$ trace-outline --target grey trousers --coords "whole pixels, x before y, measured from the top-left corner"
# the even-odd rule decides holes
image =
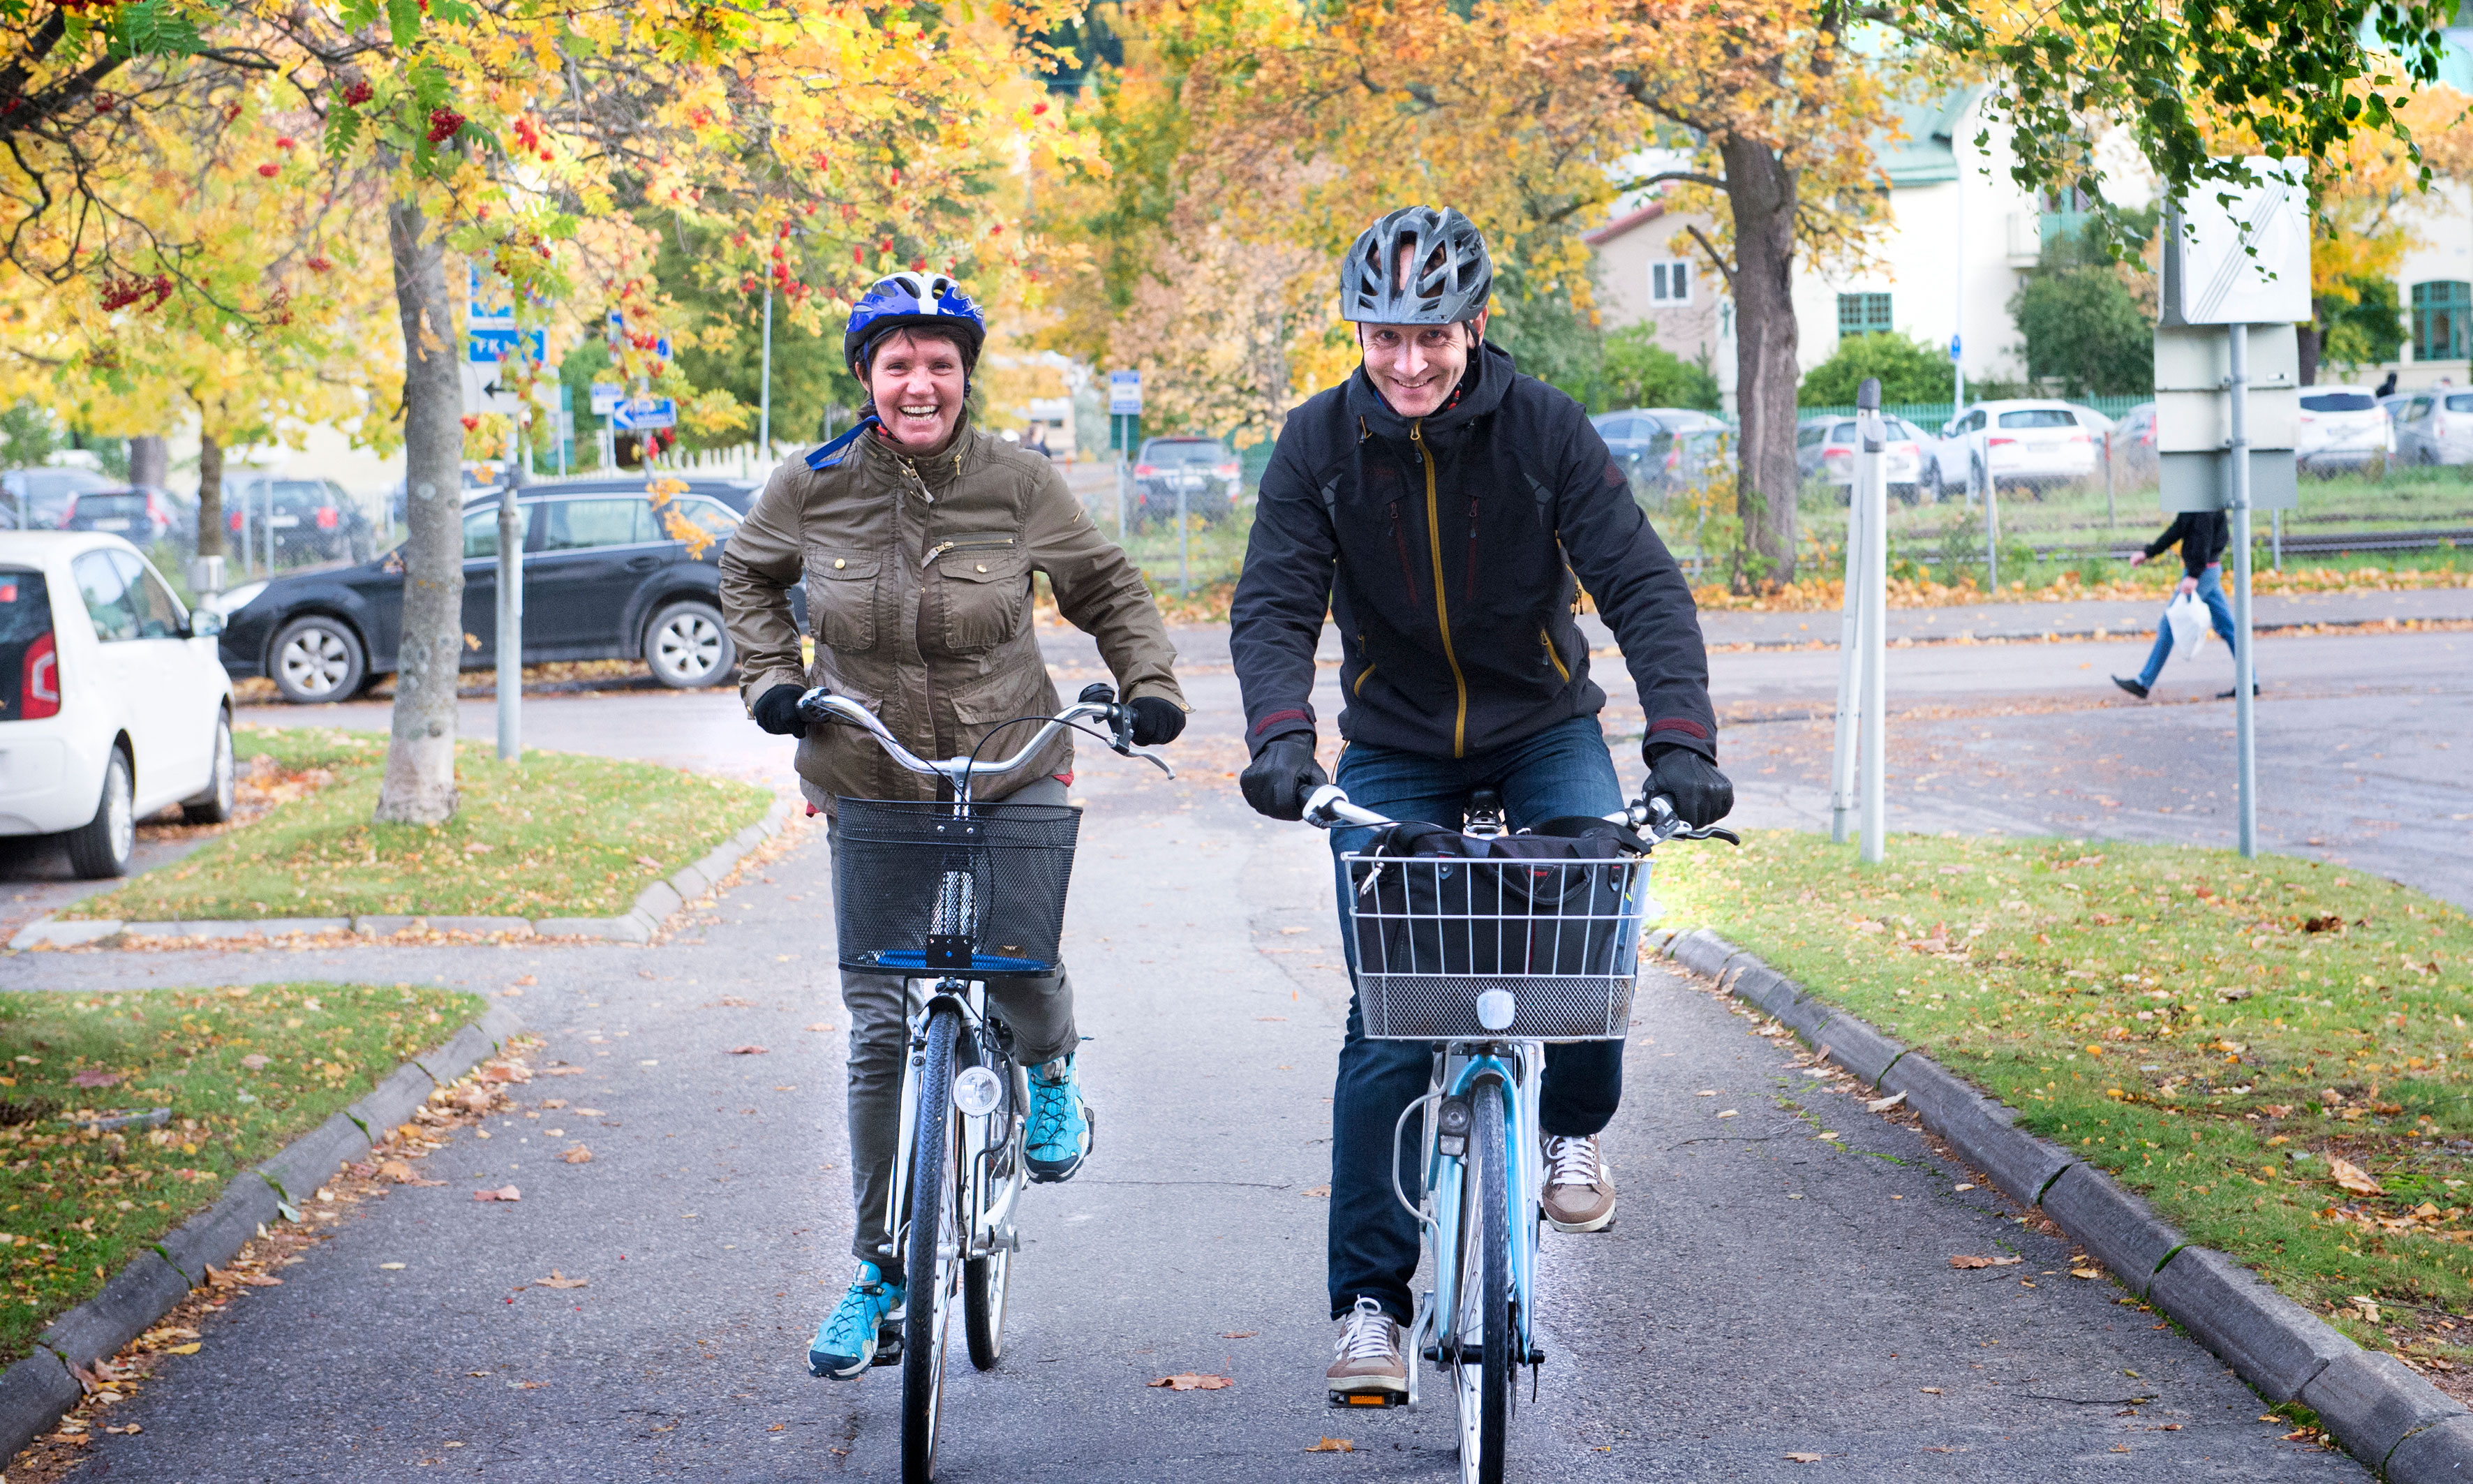
[[[912,1000],[902,975],[844,969],[840,976],[849,1019],[848,1115],[854,1210],[853,1254],[859,1260],[874,1263],[889,1281],[903,1281],[887,1222],[901,1114],[900,1097]],[[1079,1045],[1068,976],[1061,964],[1054,975],[989,981],[989,1005],[1013,1034],[1015,1060],[1028,1067],[1071,1054]],[[1044,778],[1008,796],[1014,802],[1060,804],[1068,802],[1067,786],[1055,778]],[[828,841],[837,844],[837,826],[828,820]]]

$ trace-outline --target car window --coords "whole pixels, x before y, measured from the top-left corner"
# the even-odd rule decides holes
[[[2304,394],[2299,399],[2302,410],[2316,413],[2365,412],[2377,409],[2376,399],[2368,394],[2356,392],[2332,392],[2328,393]]]
[[[541,551],[568,551],[625,545],[656,539],[648,500],[639,497],[547,501]]]
[[[2074,417],[2067,409],[2034,408],[2007,411],[1999,415],[1999,426],[2010,429],[2026,429],[2070,427],[2077,425]]]
[[[2417,396],[2406,404],[2400,416],[2400,420],[2418,420],[2430,411],[2433,404],[2432,399],[2426,396]]]
[[[2473,394],[2456,394],[2445,396],[2445,409],[2450,412],[2473,412]]]
[[[1230,456],[1213,441],[1177,441],[1153,443],[1147,462],[1173,465],[1214,465],[1230,461]]]
[[[1806,423],[1798,430],[1797,444],[1798,448],[1807,448],[1816,445],[1823,441],[1828,425],[1824,423]]]
[[[107,551],[95,551],[77,558],[71,571],[99,639],[108,643],[140,637],[139,615],[129,592],[127,579]]]
[[[1857,437],[1856,424],[1851,420],[1843,420],[1836,423],[1830,427],[1828,441],[1832,443],[1852,443]]]
[[[139,638],[177,638],[184,636],[185,623],[176,599],[154,572],[136,556],[127,551],[114,551],[108,554],[127,586],[128,600],[137,618]]]
[[[1902,419],[1885,419],[1888,438],[1893,441],[1921,442],[1922,436],[1914,426]]]
[[[1983,410],[1978,409],[1969,413],[1966,419],[1961,425],[1961,432],[1971,432],[1981,430],[1985,426],[1986,415]]]
[[[740,522],[736,514],[719,501],[707,497],[693,497],[677,500],[677,508],[706,532],[719,539],[727,539],[735,532]]]
[[[493,504],[468,512],[464,518],[464,559],[468,561],[493,558],[499,555],[497,517],[498,512]]]
[[[132,491],[118,493],[97,492],[81,493],[76,499],[75,514],[79,518],[126,517],[143,516],[147,512],[147,502],[144,493]]]

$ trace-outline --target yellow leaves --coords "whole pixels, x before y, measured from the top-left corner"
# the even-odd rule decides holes
[[[2384,1194],[2384,1187],[2366,1171],[2341,1157],[2330,1156],[2329,1161],[2331,1178],[2341,1187],[2358,1194],[2370,1195]]]
[[[2023,1257],[2016,1256],[1991,1257],[1970,1255],[1959,1255],[1948,1258],[1951,1268],[1962,1270],[1972,1270],[2015,1265],[2023,1262]]]
[[[1226,1389],[1234,1386],[1233,1379],[1223,1376],[1183,1373],[1163,1377],[1146,1383],[1151,1388],[1165,1388],[1177,1392]]]
[[[1314,1452],[1342,1453],[1355,1451],[1354,1445],[1350,1440],[1328,1437],[1321,1438],[1315,1443],[1305,1448],[1304,1451]]]

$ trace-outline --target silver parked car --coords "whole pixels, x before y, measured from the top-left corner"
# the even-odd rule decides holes
[[[2411,466],[2462,465],[2473,462],[2473,393],[2441,387],[2415,393],[2395,409],[2393,416],[2394,451],[2398,462]]]
[[[2344,385],[2317,385],[2300,390],[2295,451],[2296,463],[2303,471],[2325,474],[2342,470],[2383,467],[2396,441],[2394,428],[2370,387]]]
[[[1848,418],[1825,417],[1804,420],[1797,427],[1797,460],[1799,471],[1805,481],[1820,480],[1839,489],[1841,501],[1853,483],[1858,448],[1856,420]],[[1885,458],[1888,494],[1910,506],[1919,499],[1929,440],[1911,424],[1894,417],[1885,417]]]
[[[2022,486],[2036,491],[2091,477],[2097,472],[2096,435],[2103,425],[2091,410],[2052,399],[2017,399],[1975,403],[1946,424],[1923,478],[1942,493],[1980,489],[1989,480],[2005,488]]]

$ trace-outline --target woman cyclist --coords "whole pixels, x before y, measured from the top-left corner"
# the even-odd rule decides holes
[[[743,700],[765,731],[800,737],[795,762],[803,794],[834,831],[835,799],[926,800],[940,785],[900,768],[855,729],[804,726],[796,702],[811,683],[866,704],[913,753],[937,759],[968,754],[1006,721],[1061,710],[1031,623],[1033,573],[1046,574],[1062,615],[1092,635],[1134,714],[1133,742],[1160,746],[1182,732],[1186,712],[1164,623],[1138,567],[1094,527],[1053,466],[970,423],[970,380],[986,336],[984,317],[950,277],[903,273],[880,280],[854,305],[844,339],[846,360],[868,395],[855,430],[778,468],[720,558],[722,604],[741,658]],[[854,1378],[873,1363],[880,1327],[901,1315],[904,1276],[887,1226],[908,1010],[901,975],[842,970],[850,1026],[848,1110],[858,1275],[810,1346],[814,1376]],[[1027,1162],[1034,1181],[1068,1180],[1092,1149],[1093,1118],[1077,1087],[1071,989],[1061,967],[1048,978],[992,981],[989,1000],[1030,1075]],[[1072,775],[1069,732],[1036,760],[979,788],[978,798],[1064,804]],[[804,581],[816,644],[813,667],[804,665],[789,588]]]

